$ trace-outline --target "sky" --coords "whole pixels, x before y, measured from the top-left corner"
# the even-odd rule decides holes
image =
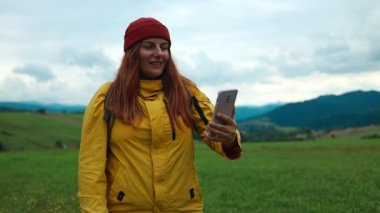
[[[234,88],[240,90],[235,104],[260,106],[273,103],[287,103],[308,100],[323,95],[337,95],[356,90],[380,90],[380,1],[376,0],[305,0],[197,0],[191,1],[147,0],[143,1],[121,0],[62,1],[52,0],[0,0],[0,101],[37,101],[46,103],[87,104],[96,90],[105,82],[113,80],[123,55],[123,39],[125,30],[129,23],[140,17],[153,17],[159,20],[169,28],[172,42],[171,50],[174,59],[182,74],[194,81],[203,92],[214,102],[219,90]]]

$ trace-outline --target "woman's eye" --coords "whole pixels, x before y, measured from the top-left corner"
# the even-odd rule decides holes
[[[169,48],[169,44],[165,43],[160,45],[158,43],[157,45],[153,43],[146,42],[142,42],[144,43],[141,43],[141,48],[148,50],[152,50],[153,49],[158,48],[162,51],[167,51]]]
[[[168,50],[169,49],[169,45],[165,44],[166,45],[162,45],[161,48],[163,50]]]
[[[142,43],[141,47],[143,47],[145,49],[152,49],[154,46],[151,44],[146,43]]]

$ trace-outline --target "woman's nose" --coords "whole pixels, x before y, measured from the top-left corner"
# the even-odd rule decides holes
[[[163,54],[163,50],[159,47],[158,47],[156,48],[155,48],[153,53],[154,53],[155,56],[161,56]]]

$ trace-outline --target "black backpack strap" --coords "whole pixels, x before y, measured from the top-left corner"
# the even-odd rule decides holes
[[[194,95],[190,98],[192,98],[192,104],[193,104],[201,119],[204,123],[206,126],[208,123],[209,122],[200,106],[199,107],[199,103],[196,97]]]
[[[108,90],[105,97],[104,106],[104,114],[103,119],[107,124],[107,159],[109,156],[109,148],[111,133],[113,125],[115,120],[115,116],[114,115],[106,106],[106,105],[109,101],[109,96],[110,90]]]

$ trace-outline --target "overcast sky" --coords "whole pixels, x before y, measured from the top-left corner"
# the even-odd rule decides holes
[[[120,0],[116,1],[92,0],[85,1],[69,0],[62,1],[50,0],[0,0],[0,101],[38,101],[50,103],[55,102],[71,104],[87,104],[95,91],[103,83],[113,79],[123,54],[123,41],[124,31],[130,22],[140,17],[155,17],[168,27],[171,35],[173,56],[183,75],[192,79],[214,102],[218,89],[239,88],[237,105],[261,105],[279,102],[292,102],[305,100],[328,94],[340,94],[355,90],[380,90],[380,1],[376,0],[305,0],[211,0],[187,1],[183,0],[137,1]]]

